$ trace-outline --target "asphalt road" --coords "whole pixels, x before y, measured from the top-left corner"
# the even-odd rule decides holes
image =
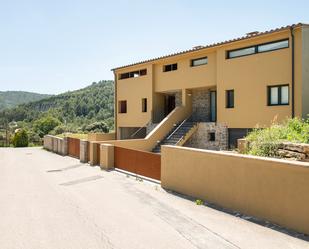
[[[205,206],[197,206],[194,202],[166,192],[158,185],[145,181],[137,181],[135,177],[128,177],[124,174],[114,171],[109,172],[103,171],[98,167],[92,167],[86,164],[80,164],[78,160],[68,157],[62,157],[45,151],[39,148],[30,148],[14,149],[0,149],[0,249],[74,249],[117,248],[125,249],[154,248],[170,249],[223,248],[281,248],[309,248],[309,243],[282,233],[247,221]]]

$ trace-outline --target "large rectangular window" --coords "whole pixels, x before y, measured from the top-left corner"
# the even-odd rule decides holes
[[[232,58],[239,57],[247,55],[250,55],[255,53],[255,47],[248,47],[250,48],[245,48],[232,51],[229,51],[228,54],[228,58]]]
[[[177,63],[173,63],[175,64],[164,65],[163,68],[163,72],[167,72],[177,70]]]
[[[226,93],[226,108],[234,108],[234,90],[227,90]]]
[[[133,71],[131,72],[123,73],[119,75],[119,79],[122,79],[133,78],[142,76],[147,75],[147,69],[143,69],[141,70]]]
[[[274,42],[270,43],[261,45],[258,46],[258,53],[263,52],[271,51],[280,49],[284,48],[288,48],[289,45],[288,40],[282,40],[284,41]]]
[[[272,51],[289,47],[289,40],[287,39],[283,40],[266,43],[260,44],[244,48],[237,49],[233,50],[227,51],[227,59],[235,58],[244,56],[249,55],[266,52]]]
[[[123,101],[119,101],[119,113],[127,113],[127,101],[125,100],[121,100]]]
[[[142,112],[147,112],[147,98],[143,98],[142,101]]]
[[[268,86],[268,104],[269,106],[282,105],[288,105],[289,103],[289,86],[287,85],[278,85],[276,86]]]
[[[191,65],[192,67],[197,66],[204,65],[208,63],[208,58],[206,57],[202,57],[204,58],[192,59],[191,61]]]

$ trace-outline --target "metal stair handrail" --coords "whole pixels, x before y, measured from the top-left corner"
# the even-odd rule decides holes
[[[196,123],[194,123],[194,124],[187,133],[180,138],[176,143],[176,145],[182,140],[183,140],[190,130],[195,126],[196,126]]]
[[[141,127],[130,136],[132,138],[137,134],[144,128],[148,126],[152,121],[153,120],[149,120],[146,124]]]
[[[188,118],[181,122],[181,124],[167,137],[166,140],[170,139],[174,134],[177,130],[178,132],[178,130],[186,121],[190,119],[192,115],[188,117]]]

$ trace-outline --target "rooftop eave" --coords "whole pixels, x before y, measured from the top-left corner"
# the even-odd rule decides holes
[[[266,35],[283,31],[298,27],[309,27],[309,24],[301,23],[297,23],[299,24],[294,24],[274,29],[272,29],[268,31],[260,32],[257,34],[252,35],[248,35],[221,42],[211,44],[204,46],[199,47],[201,48],[195,48],[178,52],[171,54],[158,57],[138,62],[118,67],[111,69],[111,71],[114,71],[125,68],[139,65],[156,61],[163,59],[180,55],[193,52],[215,47],[224,45],[236,42]]]

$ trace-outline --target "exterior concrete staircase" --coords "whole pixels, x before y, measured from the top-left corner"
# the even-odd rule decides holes
[[[192,134],[193,134],[197,127],[197,123],[191,121],[191,119],[187,119],[181,123],[174,126],[174,128],[169,132],[165,138],[161,141],[153,148],[152,152],[156,153],[160,153],[161,151],[161,145],[182,145],[186,142],[185,141],[189,139]]]

